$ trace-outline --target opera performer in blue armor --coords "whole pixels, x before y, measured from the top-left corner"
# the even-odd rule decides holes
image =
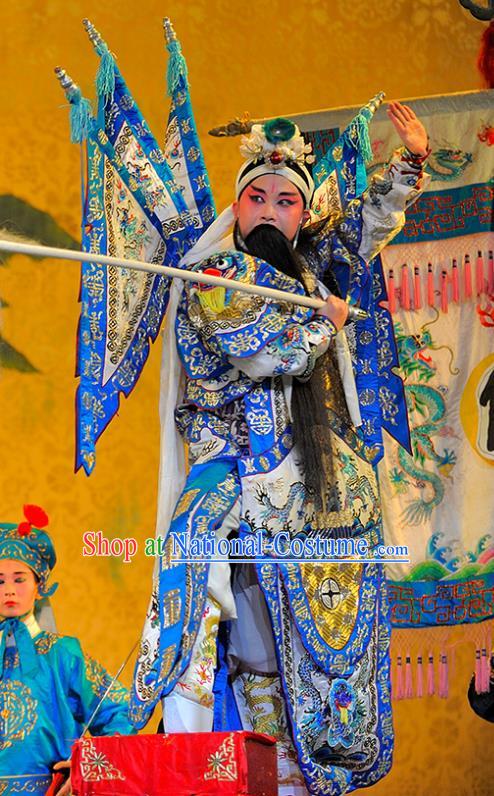
[[[166,510],[161,510],[163,554],[159,563],[135,673],[130,716],[141,727],[162,698],[166,732],[242,729],[271,733],[279,740],[279,794],[341,794],[375,782],[390,769],[393,740],[389,682],[389,630],[383,569],[381,563],[328,563],[314,545],[317,539],[363,539],[371,550],[382,540],[380,503],[372,449],[360,432],[366,397],[356,389],[352,363],[357,347],[376,336],[374,315],[359,328],[360,343],[343,329],[350,309],[335,274],[345,270],[366,276],[369,262],[403,226],[405,209],[424,189],[422,165],[428,153],[427,133],[411,109],[396,102],[388,105],[389,116],[403,143],[384,171],[373,178],[367,191],[346,204],[344,214],[321,212],[310,169],[311,150],[292,121],[280,119],[254,126],[240,148],[246,160],[237,175],[235,199],[184,257],[182,265],[240,281],[325,299],[319,311],[239,292],[189,282],[176,302],[176,327],[165,331],[165,344],[178,349],[183,392],[175,408],[162,403],[163,423],[173,418],[187,448],[190,467],[186,481],[180,482],[179,453],[169,435],[161,471],[169,486],[185,484],[166,521]],[[172,535],[189,543],[209,537],[262,537],[266,557],[252,564],[182,560]],[[287,542],[297,537],[312,542],[313,560],[294,564],[269,551],[282,531]]]
[[[51,785],[53,768],[68,766],[72,743],[79,738],[111,682],[111,678],[99,663],[83,653],[78,639],[42,630],[37,620],[38,609],[55,590],[56,584],[49,587],[47,581],[56,561],[55,550],[50,536],[43,530],[49,519],[39,507],[25,506],[26,521],[19,524],[0,524],[0,793],[4,796],[23,793],[42,796]],[[128,720],[128,691],[116,681],[101,703],[89,727],[93,735],[128,734],[136,732]],[[70,793],[70,778],[57,793],[63,796]]]

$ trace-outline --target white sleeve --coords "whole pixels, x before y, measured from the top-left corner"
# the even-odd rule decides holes
[[[401,148],[394,153],[391,160],[385,169],[373,176],[364,197],[362,212],[363,226],[359,253],[367,262],[377,255],[404,226],[406,209],[418,198],[430,181],[430,176],[423,173],[422,164],[425,158],[412,155],[406,148]]]
[[[303,324],[292,323],[286,326],[282,333],[268,343],[256,353],[246,357],[228,356],[232,365],[254,380],[260,380],[270,376],[281,375],[287,375],[296,376],[301,379],[307,379],[311,374],[316,361],[327,349],[331,340],[336,337],[337,329],[330,319],[322,316],[317,316],[308,322]]]

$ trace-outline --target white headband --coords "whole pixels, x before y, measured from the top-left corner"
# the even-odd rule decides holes
[[[273,174],[284,177],[296,186],[304,197],[307,208],[310,204],[314,189],[314,182],[308,170],[303,164],[297,163],[296,165],[301,174],[293,168],[286,164],[279,166],[270,163],[262,162],[257,166],[249,168],[251,162],[243,165],[238,172],[236,180],[236,198],[238,199],[240,195],[247,185],[257,178],[266,174]]]

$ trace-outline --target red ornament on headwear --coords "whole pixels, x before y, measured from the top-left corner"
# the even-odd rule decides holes
[[[282,162],[283,160],[283,155],[279,152],[275,150],[271,154],[269,158],[272,164],[276,165]]]
[[[19,524],[18,527],[18,535],[25,536],[29,534],[33,526],[37,528],[41,529],[47,526],[49,522],[48,516],[42,508],[38,506],[30,504],[23,505],[24,514],[26,521]]]

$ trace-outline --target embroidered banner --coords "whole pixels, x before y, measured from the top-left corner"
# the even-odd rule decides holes
[[[172,101],[164,151],[158,146],[125,83],[107,46],[93,27],[89,25],[91,38],[102,60],[97,82],[100,90],[97,119],[93,120],[87,144],[87,186],[83,217],[83,247],[85,251],[160,264],[178,266],[180,259],[214,217],[215,212],[189,99],[185,63],[174,35],[168,46],[174,76],[170,90]],[[121,392],[127,397],[138,380],[148,356],[150,343],[155,340],[168,304],[170,280],[162,276],[114,267],[83,264],[81,283],[81,315],[78,344],[78,373],[80,380],[76,401],[76,470],[82,465],[88,475],[94,467],[96,441],[118,411]]]
[[[385,455],[379,467],[386,541],[395,545],[408,545],[411,564],[393,564],[388,571],[393,627],[422,627],[477,622],[494,616],[494,338],[494,261],[493,257],[494,133],[493,91],[484,91],[409,102],[429,132],[432,151],[427,170],[431,176],[430,189],[408,210],[406,227],[383,252],[382,258],[388,302],[383,293],[379,302],[393,322],[395,339],[389,350],[397,352],[407,402],[412,456],[395,440],[403,439],[403,415],[399,414],[392,388],[387,392],[385,403],[380,395],[381,412],[388,412],[388,429],[392,434],[393,419],[401,417],[394,439],[385,434]],[[399,142],[382,111],[377,113],[370,130],[374,157],[369,174],[386,162]],[[308,126],[323,128],[323,138],[353,113],[349,110],[306,119]],[[296,121],[303,126],[304,116]]]

